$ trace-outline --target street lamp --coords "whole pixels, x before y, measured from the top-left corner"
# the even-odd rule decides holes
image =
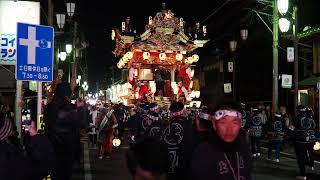
[[[75,3],[74,3],[68,2],[70,3],[66,3],[68,16],[71,17],[72,17],[75,11]]]
[[[278,10],[280,14],[285,15],[287,13],[289,5],[289,0],[278,0],[277,2]]]
[[[248,36],[248,29],[241,29],[240,32],[240,36],[242,40],[247,40]]]
[[[237,48],[237,41],[233,40],[229,42],[229,45],[231,52],[235,52]]]
[[[87,81],[85,81],[82,86],[82,88],[85,90],[83,91],[88,91],[88,85]]]
[[[67,56],[67,53],[65,52],[60,52],[60,59],[61,61],[65,61]]]
[[[63,29],[63,28],[65,24],[65,14],[56,14],[57,22],[57,26],[58,24],[59,29]]]
[[[290,21],[285,18],[280,18],[279,21],[279,27],[281,32],[288,32],[288,31],[290,27]]]
[[[70,44],[66,44],[66,53],[69,54],[71,53],[72,49],[72,45]]]

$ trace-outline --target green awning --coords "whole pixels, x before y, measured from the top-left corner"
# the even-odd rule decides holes
[[[319,81],[320,83],[320,77],[315,76],[311,76],[299,82],[299,86],[315,86]]]

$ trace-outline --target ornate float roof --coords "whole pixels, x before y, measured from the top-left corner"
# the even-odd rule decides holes
[[[144,51],[159,52],[178,52],[184,54],[188,53],[193,51],[199,47],[204,47],[202,46],[210,40],[204,38],[206,36],[201,36],[202,38],[195,38],[185,34],[184,23],[183,19],[175,17],[171,10],[162,9],[162,11],[157,13],[154,17],[149,17],[149,23],[145,27],[146,30],[138,37],[131,33],[132,34],[116,29],[114,32],[114,37],[116,41],[116,47],[113,52],[116,57],[122,57],[127,51],[138,52]],[[201,35],[205,34],[207,32],[201,32]]]

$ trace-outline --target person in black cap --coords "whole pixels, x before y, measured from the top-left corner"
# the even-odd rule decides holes
[[[26,128],[31,137],[30,138],[30,151],[31,153],[27,156],[24,155],[24,152],[12,144],[8,143],[8,139],[10,135],[13,131],[13,125],[9,119],[2,114],[0,114],[0,178],[4,180],[39,180],[45,178],[50,172],[53,166],[54,161],[54,155],[52,146],[47,136],[38,134],[34,122]]]
[[[214,111],[214,115],[209,117],[211,124],[211,130],[208,139],[200,144],[193,152],[191,163],[191,180],[211,180],[215,179],[220,180],[239,180],[243,179],[247,180],[251,180],[251,157],[244,131],[241,127],[241,116],[239,104],[230,100],[219,104]]]
[[[65,82],[60,82],[62,83],[57,84],[54,94],[53,100],[45,107],[44,116],[45,127],[45,131],[53,145],[55,153],[56,166],[53,171],[51,177],[54,180],[67,180],[71,179],[73,163],[76,157],[76,153],[79,147],[80,139],[79,129],[82,128],[85,121],[82,113],[80,113],[82,108],[83,108],[84,102],[79,102],[75,105],[71,103],[71,96],[72,92],[69,83]]]
[[[166,180],[167,173],[169,161],[169,153],[164,143],[155,138],[149,137],[136,144],[129,149],[126,154],[127,165],[130,172],[134,180]]]
[[[207,107],[203,107],[197,116],[196,115],[194,126],[195,124],[195,129],[197,133],[195,134],[197,135],[199,139],[197,140],[199,144],[201,141],[206,140],[210,131],[211,122],[210,118],[213,114],[213,110],[211,108]]]
[[[294,131],[294,146],[296,154],[297,160],[297,162],[299,166],[300,174],[297,178],[303,180],[307,179],[306,174],[306,170],[305,166],[308,165],[312,171],[313,169],[314,171],[314,166],[313,149],[313,145],[316,139],[315,136],[315,131],[316,125],[314,120],[312,116],[308,116],[307,113],[307,109],[304,105],[301,105],[297,106],[297,115],[293,122],[293,126],[292,128]]]
[[[139,130],[139,137],[138,137],[140,140],[150,136],[158,137],[156,138],[161,139],[161,133],[160,124],[161,118],[159,115],[159,106],[155,103],[151,103],[149,104],[145,104],[144,109],[146,114],[143,115],[140,120],[139,127],[138,132]]]
[[[261,110],[260,110],[257,108],[253,108],[253,114],[250,119],[248,123],[249,129],[249,133],[251,144],[252,157],[258,157],[262,154],[260,152],[261,150],[261,143],[260,145],[262,133],[263,121],[261,114]]]
[[[162,138],[162,133],[164,126],[164,121],[160,115],[160,107],[159,105],[155,103],[152,103],[151,102],[149,111],[145,120],[151,125],[149,126],[148,127],[147,132],[148,136],[155,137],[159,139],[160,141]]]
[[[273,149],[275,149],[275,161],[278,162],[280,161],[280,151],[286,128],[285,119],[282,115],[281,113],[275,113],[274,116],[274,118],[270,120],[267,124],[268,130],[268,138],[269,140],[268,145],[269,143],[268,150],[268,155],[267,159],[270,160],[271,160],[271,154]]]

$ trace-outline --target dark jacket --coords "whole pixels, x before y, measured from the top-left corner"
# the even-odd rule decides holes
[[[273,120],[268,121],[267,125],[268,129],[268,136],[269,140],[273,140],[282,141],[284,137],[284,134],[287,128],[286,129],[285,119],[282,117],[275,117],[275,119]]]
[[[82,128],[85,120],[82,113],[76,109],[75,105],[74,105],[67,101],[60,99],[55,99],[50,103],[46,106],[44,114],[45,130],[50,140],[53,144],[56,153],[67,154],[73,153],[79,136],[79,129]]]
[[[261,137],[262,135],[262,129],[264,122],[263,123],[263,118],[262,113],[256,113],[251,117],[250,118],[250,119],[248,123],[249,123],[249,135],[252,137]]]
[[[0,141],[0,179],[7,180],[40,180],[47,176],[50,172],[53,166],[53,149],[51,144],[47,137],[39,135],[34,135],[36,136],[31,137],[31,154],[27,156],[24,155],[23,151],[22,151],[14,146],[3,141]]]
[[[173,117],[171,120],[169,125],[164,128],[163,133],[162,141],[167,145],[169,151],[170,157],[169,171],[168,176],[168,180],[185,180],[189,178],[187,173],[185,173],[189,171],[189,166],[193,148],[193,138],[192,136],[193,132],[192,121],[186,118],[182,117]]]
[[[233,180],[238,178],[238,171],[239,173],[239,179],[251,180],[251,159],[250,152],[248,148],[249,147],[245,139],[244,132],[241,132],[238,138],[232,143],[227,143],[223,141],[214,133],[209,137],[208,141],[202,143],[197,147],[193,153],[191,163],[191,176],[193,180]]]
[[[293,125],[295,126],[294,135],[294,139],[296,142],[303,143],[313,143],[315,140],[316,139],[315,134],[316,124],[313,118],[313,117],[308,116],[304,113],[299,113],[293,123],[294,123]]]

